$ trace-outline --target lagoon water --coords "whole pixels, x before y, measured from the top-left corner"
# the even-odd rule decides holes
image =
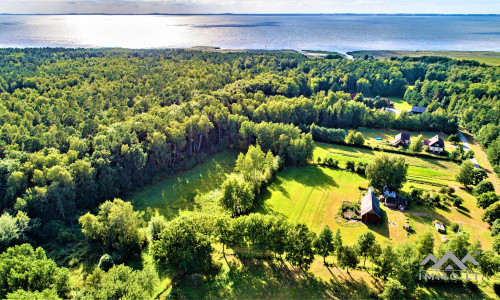
[[[451,16],[407,15],[0,15],[0,47],[115,47],[138,48],[173,48],[203,46],[213,46],[229,49],[287,49],[302,50],[307,49],[345,52],[355,50],[468,50],[500,51],[500,16],[475,16],[455,15]]]

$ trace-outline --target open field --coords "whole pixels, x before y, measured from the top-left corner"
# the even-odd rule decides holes
[[[145,210],[149,207],[156,209],[168,219],[176,217],[180,211],[187,210],[192,210],[194,207],[194,197],[198,194],[203,194],[213,190],[219,188],[227,175],[233,171],[238,153],[237,151],[226,151],[216,154],[202,164],[190,170],[175,175],[168,179],[146,187],[142,190],[130,196],[127,200],[133,204],[135,209],[141,210]]]
[[[407,111],[411,109],[412,107],[413,106],[401,98],[393,97],[389,97],[389,100],[394,103],[394,108],[398,110],[405,111]]]
[[[348,52],[347,54],[351,55],[356,58],[363,58],[365,55],[372,56],[376,59],[388,59],[392,57],[402,57],[406,56],[410,57],[433,56],[442,56],[449,57],[454,59],[463,60],[475,60],[481,63],[494,66],[500,66],[500,52],[484,51],[416,51],[394,50],[374,50],[372,51],[358,51]]]
[[[436,246],[441,242],[441,235],[435,231],[431,221],[438,220],[449,226],[452,222],[461,224],[463,229],[471,235],[471,241],[480,240],[485,248],[491,248],[492,239],[487,225],[480,220],[482,209],[477,208],[474,197],[462,189],[457,189],[457,194],[464,200],[463,209],[445,208],[432,208],[422,205],[414,205],[406,212],[389,210],[382,206],[382,221],[380,225],[351,224],[347,226],[337,223],[335,217],[343,200],[360,200],[361,194],[359,187],[368,188],[368,183],[365,177],[345,171],[314,165],[285,168],[261,195],[256,212],[269,214],[282,215],[294,223],[304,223],[317,232],[327,224],[335,231],[340,228],[344,244],[354,244],[361,233],[371,229],[381,244],[391,243],[395,245],[415,238],[416,234],[431,230],[435,236]],[[216,277],[203,279],[202,284],[185,283],[172,287],[169,277],[164,278],[156,290],[159,299],[164,299],[168,295],[183,295],[189,298],[239,298],[244,299],[267,298],[367,298],[381,291],[381,283],[368,274],[375,272],[367,261],[368,272],[362,269],[352,270],[348,276],[344,270],[323,266],[321,257],[316,257],[306,278],[302,272],[286,263],[262,259],[251,253],[235,256],[232,249],[226,249],[227,261],[223,258],[221,244],[215,244],[214,259],[223,269]],[[169,219],[195,208],[192,200],[197,193],[205,194],[219,187],[226,175],[233,170],[237,152],[221,152],[192,170],[180,173],[175,177],[152,186],[130,198],[136,208],[144,210],[148,207],[156,208]],[[454,174],[459,166],[452,162],[401,155],[410,163],[410,178],[414,177],[426,182],[437,181],[457,185],[454,181]],[[364,149],[316,142],[314,157],[333,157],[343,167],[347,160],[369,162],[380,152]],[[445,294],[453,299],[466,294],[469,298],[493,296],[492,288],[481,283],[478,295],[462,287],[447,288],[419,287],[417,293],[421,299],[436,299]],[[407,190],[412,186],[435,191],[440,188],[431,185],[409,182],[403,187]],[[408,217],[416,233],[407,237],[406,232],[402,227]],[[149,259],[149,253],[142,253]]]
[[[458,164],[451,161],[440,160],[429,158],[424,158],[407,155],[390,153],[390,155],[405,158],[406,162],[409,163],[408,180],[422,181],[432,183],[439,183],[445,185],[458,185],[455,181],[455,175],[459,168]],[[380,155],[381,152],[360,148],[322,143],[316,143],[316,147],[314,151],[314,161],[318,156],[323,159],[331,157],[335,160],[339,161],[341,167],[344,167],[347,161],[370,163],[376,155]]]
[[[368,181],[362,176],[345,171],[312,165],[303,167],[287,168],[281,172],[261,198],[261,212],[284,215],[294,222],[304,223],[314,230],[319,231],[323,226],[328,225],[334,230],[340,228],[347,243],[354,243],[359,235],[366,230],[373,230],[379,240],[383,242],[403,242],[406,238],[406,232],[402,227],[408,217],[417,234],[431,229],[435,234],[437,243],[441,240],[441,236],[434,229],[431,221],[438,220],[442,221],[447,225],[453,222],[462,224],[464,230],[470,233],[473,240],[478,239],[488,246],[492,241],[487,224],[481,221],[482,210],[476,207],[475,197],[460,188],[456,192],[464,201],[464,209],[444,208],[431,208],[424,205],[413,205],[408,212],[393,211],[382,207],[383,215],[382,225],[369,225],[359,224],[358,226],[348,227],[338,224],[335,219],[335,215],[341,206],[342,200],[359,200],[361,196],[359,187],[368,188]],[[454,185],[458,185],[454,180],[454,173],[458,169],[458,165],[452,162],[404,156],[409,165],[409,178],[415,178],[419,181],[433,183],[437,181]],[[369,162],[378,154],[373,151],[343,146],[317,143],[314,155],[324,157],[330,156],[344,166],[347,160]],[[403,188],[407,190],[412,186],[419,187],[437,192],[439,188],[429,184],[422,184],[409,181]],[[388,221],[394,222],[392,226]]]

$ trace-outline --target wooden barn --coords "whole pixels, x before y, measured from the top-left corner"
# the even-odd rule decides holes
[[[365,196],[361,200],[361,216],[362,222],[367,223],[380,223],[381,219],[381,212],[379,200],[373,193],[373,188],[370,188]]]

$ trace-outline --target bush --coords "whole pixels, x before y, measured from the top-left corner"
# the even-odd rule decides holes
[[[497,202],[491,205],[484,211],[482,216],[482,220],[490,224],[493,224],[494,221],[498,219],[500,219],[500,202],[497,201]]]
[[[491,226],[491,231],[492,231],[491,235],[494,236],[498,235],[499,232],[500,234],[500,219],[496,219],[493,223],[492,228]]]
[[[449,227],[451,231],[457,233],[459,231],[460,227],[460,225],[456,223],[451,223]]]
[[[439,189],[439,193],[444,194],[448,193],[447,192],[447,188],[446,187],[442,187]]]
[[[456,195],[454,195],[450,197],[454,207],[460,207],[463,203],[463,199]]]
[[[500,236],[496,236],[494,239],[492,246],[492,250],[493,250],[498,253],[500,253]]]
[[[448,141],[454,144],[455,144],[459,143],[461,139],[460,138],[458,134],[453,134],[448,137]]]
[[[491,181],[481,181],[473,190],[473,194],[477,196],[478,196],[487,192],[494,192],[494,187]]]
[[[112,258],[109,254],[104,254],[100,259],[98,266],[98,268],[106,272],[114,266],[114,262]]]
[[[486,192],[488,193],[481,194],[477,199],[477,206],[485,209],[489,207],[493,204],[499,201],[499,197],[494,193],[496,192]]]
[[[345,169],[350,172],[354,172],[355,170],[355,163],[352,161],[348,161],[347,160]]]
[[[359,162],[356,166],[355,168],[355,172],[358,174],[363,175],[365,175],[366,169],[367,164],[361,163],[363,162]]]

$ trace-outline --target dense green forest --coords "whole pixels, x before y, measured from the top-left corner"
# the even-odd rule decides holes
[[[185,243],[198,245],[195,256],[206,260],[211,251],[210,243],[193,221],[183,219],[167,224],[158,216],[149,223],[150,233],[144,233],[144,217],[118,199],[147,185],[197,165],[213,153],[230,148],[239,149],[248,155],[238,157],[236,172],[223,185],[224,197],[241,202],[227,201],[226,207],[232,217],[248,213],[255,198],[278,169],[292,165],[303,165],[312,159],[313,139],[342,143],[346,133],[343,129],[372,128],[456,133],[460,125],[470,131],[484,148],[496,172],[500,172],[500,68],[487,66],[473,61],[459,61],[441,57],[399,58],[386,61],[309,58],[295,53],[221,53],[180,50],[68,49],[2,49],[0,53],[0,202],[1,251],[26,241],[36,247],[56,238],[54,231],[57,226],[70,227],[82,225],[83,234],[108,252],[115,252],[114,261],[125,262],[129,255],[151,245],[152,256],[159,265],[175,265],[177,272],[197,267],[179,253],[179,257],[165,257],[175,239],[189,239]],[[67,271],[49,261],[43,250],[24,245],[11,248],[2,255],[11,260],[23,260],[19,256],[31,257],[53,269],[45,286],[24,289],[46,293],[42,297],[68,297]],[[115,275],[96,269],[79,288],[82,296],[103,297],[95,286],[109,284],[113,276],[122,278],[146,294],[126,294],[132,298],[150,294],[151,269],[136,271],[124,266],[112,269]],[[260,236],[252,237],[253,229],[241,229],[242,239],[260,249],[270,249],[275,253],[299,253],[289,262],[302,268],[310,264],[310,252],[302,255],[301,242],[312,245],[314,238],[307,229],[297,225],[290,243],[267,242]],[[364,99],[377,96],[404,98],[409,104],[428,107],[424,114],[411,116],[406,111],[398,115],[379,111],[388,103]],[[222,244],[236,243],[229,229],[243,225],[231,219],[221,219],[216,227]],[[276,236],[286,236],[290,225],[280,219],[258,220],[251,224],[277,229]],[[118,241],[106,231],[118,223],[106,224],[112,218],[126,228],[138,228],[136,232],[124,232]],[[15,290],[5,288],[13,284],[0,281],[0,298]],[[181,237],[172,236],[181,226],[188,234]],[[62,239],[70,243],[77,238],[68,232]],[[163,230],[165,226],[178,229]]]

